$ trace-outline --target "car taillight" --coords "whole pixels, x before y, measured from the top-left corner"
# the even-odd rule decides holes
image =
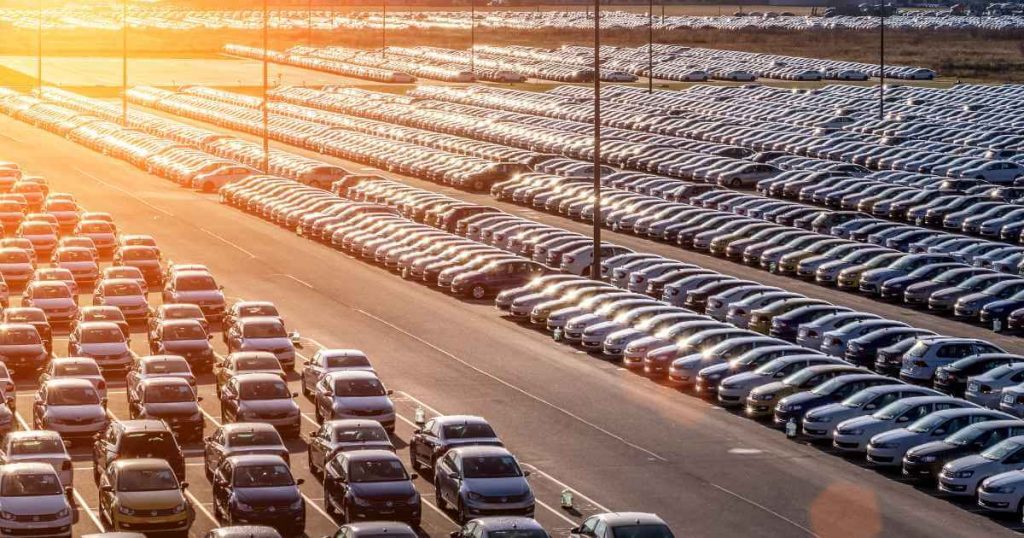
[[[562,259],[567,263],[573,263],[575,260],[573,256],[566,256]]]
[[[914,366],[923,367],[927,367],[928,365],[925,361],[919,360],[915,360],[911,362]]]
[[[68,471],[72,470],[72,462],[70,461],[64,461],[61,466],[61,470],[64,471]]]
[[[106,384],[104,380],[103,382],[102,380],[97,383],[97,389],[102,390],[106,388]]]
[[[992,387],[987,385],[980,385],[978,391],[983,394],[987,394],[992,392]]]

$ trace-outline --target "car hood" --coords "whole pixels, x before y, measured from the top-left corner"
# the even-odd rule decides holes
[[[127,507],[137,510],[155,510],[172,508],[183,505],[185,501],[183,496],[180,490],[176,489],[172,490],[147,491],[131,492],[116,492],[121,505]]]
[[[79,344],[84,354],[108,355],[128,353],[129,349],[125,343],[88,343],[84,344]]]
[[[598,334],[608,334],[622,328],[623,324],[615,321],[605,321],[607,322],[602,322],[589,326],[584,332],[589,335]]]
[[[5,497],[0,500],[0,507],[3,511],[18,515],[47,515],[57,513],[62,509],[68,507],[68,502],[64,495],[47,495],[45,496],[13,497]]]
[[[963,447],[945,442],[940,440],[926,443],[916,446],[907,453],[919,456],[931,455],[938,456],[948,456],[967,452],[970,447]]]
[[[779,394],[780,392],[784,392],[792,388],[780,381],[774,381],[757,387],[754,392],[758,394]]]
[[[790,395],[780,401],[780,404],[784,403],[787,405],[802,405],[806,409],[814,408],[832,400],[827,396],[820,396],[809,391],[805,391]]]
[[[279,413],[283,411],[290,411],[294,410],[297,414],[299,407],[293,399],[289,398],[287,399],[263,400],[242,400],[240,403],[240,408],[246,411],[260,413]]]
[[[760,375],[753,372],[744,372],[729,377],[725,379],[729,387],[747,387],[770,384],[772,378]]]
[[[47,406],[44,414],[48,417],[67,419],[91,419],[95,420],[105,418],[105,411],[100,404],[91,404],[87,405]]]
[[[170,351],[201,351],[210,349],[210,344],[208,340],[204,339],[197,340],[164,340],[163,345],[164,349]]]
[[[30,355],[34,356],[45,352],[45,347],[41,344],[27,344],[23,345],[0,345],[0,355],[7,356],[21,356]]]
[[[301,498],[297,486],[280,486],[278,487],[266,487],[234,488],[233,493],[236,499],[246,504],[257,506],[272,504],[279,505],[286,503],[293,503],[297,501]]]
[[[174,293],[179,301],[200,301],[218,303],[224,303],[224,295],[218,290],[179,291]]]
[[[901,271],[885,268],[877,268],[865,271],[862,275],[862,281],[869,282],[881,282],[888,279],[904,275]]]
[[[923,439],[928,433],[920,433],[912,432],[903,428],[895,430],[881,433],[872,439],[882,442],[889,442],[903,444],[913,443],[919,439]]]
[[[148,414],[155,416],[191,416],[199,414],[199,409],[197,404],[193,402],[170,402],[166,403],[145,403],[145,409]]]
[[[32,300],[32,305],[43,309],[52,308],[69,308],[77,306],[71,298],[37,298]]]
[[[393,410],[393,406],[390,400],[387,396],[351,397],[334,396],[333,403],[335,408],[341,408],[351,410]]]
[[[139,295],[137,296],[109,296],[103,298],[103,304],[113,306],[143,306],[148,304],[146,298],[143,296]]]
[[[242,342],[241,349],[246,350],[257,349],[261,350],[266,349],[273,349],[292,348],[291,340],[287,337],[276,337],[272,338],[245,338]]]
[[[513,496],[525,494],[530,491],[530,487],[523,477],[509,477],[505,478],[465,478],[464,485],[467,490],[478,493],[485,496]]]
[[[403,481],[374,482],[354,483],[349,484],[353,493],[358,497],[364,498],[385,499],[404,500],[409,498],[417,492],[408,479]]]

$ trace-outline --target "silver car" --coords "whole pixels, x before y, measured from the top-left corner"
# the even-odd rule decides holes
[[[304,367],[300,375],[300,382],[303,395],[311,397],[316,385],[327,374],[338,371],[374,371],[372,365],[364,352],[354,349],[320,349],[308,360],[304,362]]]
[[[719,405],[726,407],[737,407],[745,405],[747,396],[755,388],[786,378],[791,374],[809,366],[825,364],[848,364],[840,359],[817,354],[809,354],[803,355],[794,355],[777,358],[759,367],[751,372],[745,372],[728,377],[722,380],[718,388],[718,397]]]
[[[223,386],[220,392],[222,422],[265,422],[273,425],[288,436],[297,438],[301,425],[301,414],[299,406],[294,400],[298,395],[290,392],[287,384],[281,376],[271,373],[245,373],[230,378]]]
[[[866,449],[867,462],[880,467],[901,467],[903,458],[911,448],[933,440],[941,440],[968,426],[986,421],[1011,419],[1015,417],[997,411],[972,407],[971,408],[949,409],[932,413],[919,419],[906,427],[878,434],[871,438]]]
[[[861,312],[841,312],[820,317],[811,322],[800,324],[795,343],[811,349],[820,349],[825,333],[835,330],[855,322],[870,319],[878,319],[877,315]]]
[[[1013,363],[994,368],[979,375],[968,378],[964,396],[967,400],[987,408],[999,409],[1003,390],[1008,387],[1019,384],[1024,383],[1024,363]],[[1010,412],[1009,408],[1002,410]]]
[[[310,434],[307,441],[308,464],[311,472],[315,475],[320,475],[323,471],[325,466],[338,452],[354,450],[371,450],[375,449],[395,452],[395,448],[383,426],[375,420],[341,419],[324,422],[315,432]]]
[[[237,455],[260,454],[280,455],[287,463],[289,459],[289,452],[276,428],[272,425],[258,422],[241,422],[222,425],[204,440],[204,470],[208,479],[212,478],[214,473],[224,459]]]
[[[46,430],[28,430],[8,433],[0,450],[0,464],[23,463],[33,462],[49,464],[57,473],[64,487],[73,487],[73,467],[72,460],[58,432]]]
[[[833,403],[812,409],[806,413],[803,419],[803,432],[806,437],[816,440],[831,440],[838,424],[848,419],[871,414],[886,407],[893,402],[906,398],[925,396],[941,396],[942,394],[932,389],[903,384],[870,387],[860,391],[837,403]]]
[[[378,421],[390,433],[394,431],[396,417],[394,405],[389,396],[392,392],[384,387],[375,373],[364,371],[344,371],[328,374],[317,384],[313,399],[316,410],[317,421],[321,423],[328,419],[352,418]]]
[[[1024,469],[1024,436],[1015,436],[1004,440],[978,453],[952,460],[944,465],[938,477],[938,484],[939,490],[947,494],[955,496],[971,497],[978,493],[979,486],[987,478],[1010,471]]]
[[[982,481],[977,491],[978,499],[978,506],[994,512],[1019,514],[1024,503],[1024,469],[1006,472],[992,476]]]
[[[74,520],[73,511],[68,500],[69,496],[56,471],[47,463],[12,463],[0,466],[0,517],[4,521],[0,530],[1,536],[26,536],[71,538]]]
[[[44,429],[56,431],[66,440],[91,442],[94,435],[104,430],[109,422],[106,411],[98,393],[91,382],[85,379],[64,378],[49,380],[39,388],[33,403],[33,429]]]
[[[298,338],[298,334],[287,332],[283,321],[276,317],[245,317],[237,320],[232,326],[227,329],[224,337],[230,352],[249,351],[265,351],[273,354],[286,369],[293,369],[295,364],[295,342]]]
[[[841,452],[856,453],[864,453],[869,440],[877,434],[896,429],[909,424],[935,411],[975,406],[963,400],[949,396],[921,396],[902,399],[892,403],[870,415],[862,416],[844,420],[836,425],[833,435],[833,447]]]

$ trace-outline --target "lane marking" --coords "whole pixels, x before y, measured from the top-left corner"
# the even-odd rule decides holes
[[[200,230],[214,238],[228,245],[245,254],[251,258],[257,258],[254,254],[233,242],[203,227],[199,227]]]
[[[606,507],[572,487],[532,464],[528,463],[520,462],[522,466],[530,468],[532,472],[536,473],[553,482],[564,489],[566,489],[574,493],[574,495],[588,502],[603,512],[610,512],[614,511]]]
[[[539,499],[535,498],[534,501],[536,504],[546,509],[564,521],[568,523],[573,527],[577,527],[580,523],[563,514],[560,510],[557,510],[553,507],[544,502]]]
[[[316,289],[313,285],[290,274],[282,273],[275,274],[277,275],[285,277],[292,280],[297,283],[310,289]]]
[[[465,360],[382,318],[361,309],[353,309],[357,312],[365,316],[391,328],[478,373],[498,383],[531,399],[563,414],[583,424],[612,438],[629,447],[646,454],[651,458],[668,463],[667,459],[652,451],[629,441],[623,437],[608,430],[568,410],[558,406],[547,400],[477,367]]]
[[[818,537],[820,536],[812,530],[805,527],[783,515],[757,502],[717,484],[709,482],[709,485],[723,492],[736,498],[780,519],[801,530],[811,536]]]
[[[75,167],[74,170],[83,175],[90,178],[99,183],[120,192],[146,206],[170,217],[176,217],[176,215],[138,196],[133,193],[114,184],[108,182],[94,175],[79,168]]]
[[[206,509],[205,505],[201,502],[187,489],[185,489],[184,494],[192,504],[195,507],[206,516],[209,520],[213,522],[215,528],[220,528],[219,522],[210,511]]]

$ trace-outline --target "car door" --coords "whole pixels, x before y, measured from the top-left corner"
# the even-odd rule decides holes
[[[333,387],[330,386],[331,378],[324,378],[317,384],[314,396],[316,406],[323,417],[327,417],[331,416],[333,408]]]
[[[232,474],[232,468],[229,461],[223,461],[214,474],[212,482],[212,488],[213,500],[219,509],[218,511],[222,513],[227,513],[228,501],[231,495],[230,487]]]
[[[344,458],[336,458],[327,463],[325,467],[324,488],[325,486],[325,498],[331,500],[331,502],[341,508],[342,500],[345,499],[349,487],[347,481],[347,472],[345,465]]]
[[[233,379],[224,385],[221,391],[221,396],[222,418],[227,422],[232,422],[236,421],[238,406],[238,381]]]
[[[304,392],[311,393],[320,375],[324,371],[325,363],[325,358],[322,351],[317,351],[309,361],[305,365],[302,372],[302,385]]]
[[[222,429],[217,429],[211,436],[207,437],[204,446],[204,457],[207,473],[212,474],[218,467],[225,451],[225,436]]]
[[[326,464],[325,457],[327,453],[327,448],[331,440],[332,430],[329,425],[323,424],[317,431],[310,435],[309,442],[309,454],[310,464],[313,468],[324,469]]]
[[[441,495],[441,498],[453,506],[457,506],[459,501],[458,497],[460,474],[456,459],[452,453],[448,453],[441,459],[436,468],[436,486]]]
[[[437,420],[429,420],[417,434],[415,440],[413,457],[420,463],[424,465],[429,466],[434,463],[432,459],[435,447],[440,443],[439,434],[440,426]]]

